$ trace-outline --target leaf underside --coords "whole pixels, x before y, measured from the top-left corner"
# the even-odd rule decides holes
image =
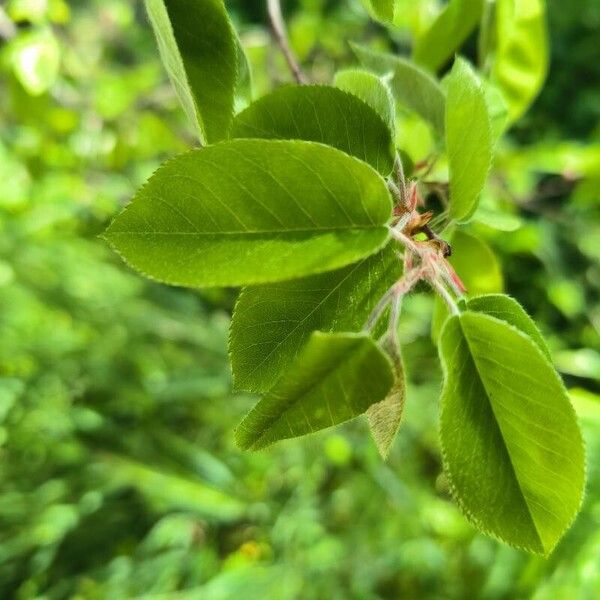
[[[440,351],[446,376],[442,395],[441,436],[445,469],[454,495],[467,517],[480,529],[512,545],[541,554],[549,553],[575,517],[581,502],[584,485],[584,450],[575,415],[562,382],[539,347],[520,331],[504,322],[484,314],[467,312],[449,319],[442,333]]]
[[[362,414],[372,405],[385,397],[393,384],[392,364],[367,334],[315,332],[296,360],[273,388],[250,412],[236,430],[236,441],[242,448],[256,450],[266,447],[280,440],[305,435],[352,419]]]
[[[235,388],[264,393],[273,386],[306,343],[313,331],[360,331],[379,299],[401,275],[401,265],[392,248],[388,245],[384,250],[353,265],[331,272],[293,281],[245,288],[240,295],[233,314],[229,345]]]

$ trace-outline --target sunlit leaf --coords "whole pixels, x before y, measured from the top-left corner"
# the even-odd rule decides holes
[[[11,47],[11,55],[13,68],[16,76],[28,93],[32,95],[39,95],[45,93],[55,82],[58,76],[61,56],[60,47],[56,38],[49,29],[41,29],[24,35],[16,39]]]
[[[415,62],[435,72],[447,62],[475,28],[481,17],[484,0],[450,0],[443,9],[429,29],[422,35],[417,38],[414,45],[413,56]]]
[[[395,12],[395,4],[396,0],[362,0],[363,3],[373,17],[385,23],[390,23],[393,21]]]
[[[364,413],[370,406],[384,398],[392,387],[394,377],[391,362],[368,335],[364,334],[315,332],[292,365],[268,394],[253,408],[236,430],[236,442],[243,448],[257,450],[280,440],[305,435],[352,419]]]
[[[541,554],[548,554],[572,522],[581,504],[585,478],[583,443],[574,412],[563,384],[543,353],[529,337],[505,322],[483,314],[467,312],[449,319],[442,333],[440,351],[444,365],[445,381],[442,397],[441,432],[444,465],[453,494],[465,514],[477,528],[515,546]]]
[[[309,142],[262,140],[236,140],[204,148],[179,156],[159,169],[106,231],[105,237],[131,266],[150,277],[171,284],[189,286],[232,286],[280,281],[336,269],[377,252],[388,240],[387,222],[391,219],[391,200],[384,181],[370,166],[333,148]]]
[[[454,220],[460,222],[468,220],[473,214],[478,206],[479,196],[485,184],[492,160],[492,145],[489,115],[483,89],[479,81],[466,61],[458,58],[448,79],[446,110],[446,145],[449,163],[450,189],[449,215]]]
[[[538,94],[545,79],[548,66],[548,35],[547,31],[544,0],[496,0],[496,43],[492,71],[492,81],[498,86],[508,103],[510,124],[520,118]]]

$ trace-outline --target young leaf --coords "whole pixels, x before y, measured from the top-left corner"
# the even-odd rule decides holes
[[[298,141],[236,140],[200,149],[180,156],[162,166],[110,226],[104,236],[132,267],[153,278],[166,283],[193,287],[245,285],[285,280],[337,269],[378,251],[388,240],[387,222],[391,219],[391,200],[384,181],[370,166],[337,150],[320,144]]]
[[[545,0],[496,0],[496,45],[492,73],[492,80],[500,89],[508,103],[509,113],[509,122],[512,123],[522,116],[539,92],[545,79],[548,65],[548,37],[545,14]]]
[[[513,298],[504,294],[490,294],[480,296],[470,299],[467,303],[468,310],[474,312],[480,312],[504,321],[517,328],[533,340],[548,359],[551,360],[551,355],[547,345],[541,333],[532,319],[518,302]]]
[[[395,12],[395,4],[396,0],[361,0],[371,15],[375,18],[385,23],[390,23],[393,21]]]
[[[352,49],[365,67],[381,75],[391,75],[390,84],[391,90],[398,102],[416,113],[431,124],[440,136],[444,136],[445,102],[445,94],[439,83],[430,74],[408,60],[389,54],[373,51],[365,47],[355,44],[351,44]]]
[[[335,86],[358,97],[374,109],[382,119],[388,126],[393,141],[395,138],[395,122],[396,118],[395,109],[395,102],[392,94],[387,84],[383,82],[380,78],[370,72],[357,69],[349,69],[338,72],[335,76],[334,81]]]
[[[504,283],[500,265],[492,250],[487,243],[476,237],[461,230],[456,230],[449,239],[452,249],[452,256],[449,261],[461,279],[467,289],[467,293],[469,297],[485,294],[493,294],[504,291]],[[436,298],[434,307],[432,323],[432,338],[436,343],[449,312],[445,304],[440,298]]]
[[[391,246],[387,246],[384,250],[357,263],[339,270],[298,280],[268,285],[244,288],[235,307],[231,325],[229,345],[235,388],[264,393],[273,386],[297,355],[315,330],[330,332],[335,331],[360,331],[380,298],[401,275],[402,267]]]
[[[445,469],[454,495],[465,514],[476,527],[514,546],[542,554],[550,552],[573,520],[581,504],[585,477],[583,444],[573,408],[562,382],[542,351],[529,337],[507,323],[481,313],[466,312],[449,319],[442,333],[440,351],[444,366],[445,382],[442,396],[441,439]]]
[[[233,116],[235,91],[237,83],[238,55],[237,38],[228,17],[222,0],[144,0],[157,40],[162,59],[177,94],[189,119],[198,130],[202,144],[212,143],[227,137]]]
[[[236,441],[241,448],[256,450],[268,446],[279,440],[305,435],[352,419],[364,413],[370,406],[384,398],[392,386],[394,377],[391,362],[367,334],[314,332],[294,363],[273,388],[247,415],[236,431]]]
[[[394,361],[395,381],[387,396],[381,401],[371,406],[366,412],[371,434],[381,456],[385,460],[388,456],[393,442],[399,429],[404,411],[406,395],[406,384],[404,368],[401,356],[397,356]]]
[[[449,213],[452,219],[459,222],[467,221],[476,210],[480,194],[485,184],[492,160],[492,145],[489,115],[484,93],[479,81],[466,61],[457,58],[448,81],[448,89],[446,107],[446,145],[449,163],[450,183],[450,198]]]
[[[453,55],[475,28],[481,18],[484,0],[450,0],[427,31],[417,39],[414,46],[413,57],[415,62],[432,71],[436,71],[446,63]]]
[[[386,124],[370,106],[358,98],[337,88],[325,86],[284,86],[256,101],[236,117],[232,129],[232,137],[239,138],[294,139],[318,142],[330,145],[369,163],[383,175],[389,174],[393,167],[394,155],[392,138]]]

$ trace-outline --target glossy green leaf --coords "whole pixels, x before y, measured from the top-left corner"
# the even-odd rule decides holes
[[[504,291],[504,283],[500,265],[492,250],[487,243],[476,237],[461,230],[456,230],[449,239],[452,247],[452,254],[449,261],[465,285],[468,297],[478,296],[484,294],[493,294]],[[432,324],[432,339],[437,342],[445,321],[449,314],[447,307],[441,299],[436,298],[434,308]]]
[[[236,117],[232,129],[232,138],[294,139],[319,142],[332,146],[369,163],[385,176],[392,170],[394,157],[392,137],[386,124],[372,108],[360,99],[335,87],[321,86],[284,86],[256,101]]]
[[[339,88],[356,96],[374,109],[388,126],[392,136],[393,141],[395,137],[395,121],[396,117],[395,110],[395,102],[389,86],[381,80],[382,79],[370,72],[357,69],[348,69],[336,73],[334,80],[334,84]]]
[[[548,42],[544,0],[496,0],[496,43],[492,73],[492,81],[499,87],[507,102],[509,110],[509,122],[512,123],[522,116],[539,92],[545,79],[549,61]]]
[[[450,0],[445,6],[431,26],[424,34],[418,37],[414,45],[413,56],[415,62],[432,71],[436,71],[448,61],[476,27],[482,15],[484,0]]]
[[[359,45],[351,44],[353,50],[363,65],[367,68],[381,75],[387,75],[390,79],[390,87],[394,96],[400,104],[416,113],[431,124],[441,137],[444,133],[445,105],[445,94],[438,81],[427,72],[408,60],[389,54],[374,51]]]
[[[302,279],[274,284],[245,288],[240,295],[232,319],[229,345],[235,388],[258,392],[265,392],[270,389],[297,355],[315,330],[326,331],[360,331],[380,298],[401,275],[402,267],[392,247],[388,246],[381,252],[342,269]]]
[[[441,436],[444,464],[453,494],[466,516],[477,528],[517,547],[541,554],[548,554],[572,522],[581,504],[585,478],[584,449],[575,414],[561,380],[537,345],[523,333],[505,322],[481,313],[466,312],[449,320],[442,333],[440,351],[444,366],[445,382],[442,395]]]
[[[227,137],[233,116],[238,66],[238,48],[236,36],[228,17],[222,0],[144,0],[157,40],[163,62],[179,98],[189,119],[199,131],[200,139],[203,144],[212,143]]]
[[[373,17],[385,23],[390,23],[394,20],[395,8],[395,4],[396,0],[362,0],[363,4]]]
[[[480,312],[506,322],[520,330],[533,340],[548,359],[551,360],[551,355],[547,345],[537,326],[521,305],[513,298],[504,294],[489,294],[472,298],[467,303],[468,309],[473,312]]]
[[[478,206],[479,196],[485,184],[492,160],[492,142],[489,116],[483,88],[468,63],[459,58],[455,63],[448,81],[446,109],[446,145],[449,163],[450,191],[449,215],[454,220],[460,222],[468,220],[473,214]]]
[[[200,149],[180,156],[162,166],[109,227],[104,236],[131,266],[150,277],[166,283],[195,287],[243,285],[285,280],[337,269],[378,251],[388,240],[387,222],[391,219],[391,200],[384,181],[370,166],[335,149],[319,144],[299,141],[235,140]]]
[[[266,447],[279,440],[305,435],[352,419],[362,414],[371,406],[384,398],[392,387],[394,377],[391,362],[367,334],[314,332],[293,364],[272,389],[247,415],[236,431],[236,441],[242,448],[255,450]]]

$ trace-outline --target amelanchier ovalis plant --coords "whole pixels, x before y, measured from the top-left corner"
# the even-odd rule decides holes
[[[515,300],[501,293],[502,275],[490,249],[464,226],[475,217],[499,136],[521,115],[540,88],[547,63],[543,0],[451,0],[431,26],[415,43],[413,57],[386,54],[353,44],[358,63],[339,72],[329,84],[286,85],[249,104],[249,65],[221,0],[145,0],[165,66],[199,138],[199,147],[162,165],[108,229],[105,237],[129,265],[149,277],[169,284],[192,287],[243,286],[232,320],[230,345],[235,387],[264,395],[239,426],[235,435],[241,447],[254,450],[366,415],[378,448],[385,458],[399,426],[405,401],[404,371],[398,327],[404,297],[423,281],[437,297],[432,329],[444,371],[440,430],[444,467],[454,497],[469,520],[482,531],[533,553],[548,554],[574,519],[582,499],[585,475],[584,449],[575,414],[539,330]],[[396,127],[397,110],[428,122],[437,150],[413,165],[403,150],[403,131]],[[371,15],[392,28],[399,8],[393,1],[364,0]],[[464,40],[480,27],[480,70],[456,54]],[[304,82],[285,39],[282,23],[273,23],[277,39],[297,79]],[[425,208],[424,199],[435,191],[443,208],[435,213]],[[429,175],[435,170],[448,178],[432,182]]]

